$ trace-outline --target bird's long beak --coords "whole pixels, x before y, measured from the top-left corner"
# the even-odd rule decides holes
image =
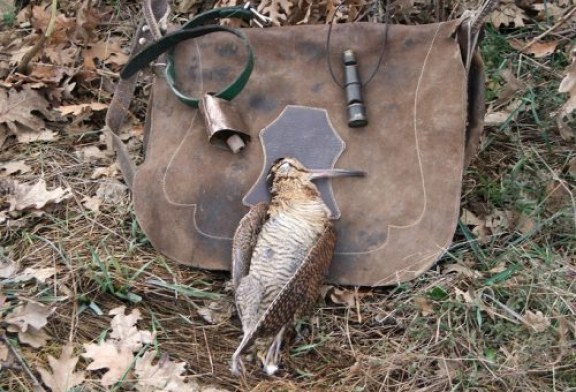
[[[341,169],[315,169],[311,171],[311,180],[327,178],[350,176],[362,177],[366,175],[366,172],[357,170]]]

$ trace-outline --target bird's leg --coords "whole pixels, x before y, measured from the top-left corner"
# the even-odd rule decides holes
[[[238,376],[242,374],[244,374],[245,370],[243,362],[241,358],[241,353],[238,352],[238,349],[233,355],[232,357],[231,372],[233,375]]]
[[[275,337],[266,354],[265,359],[263,364],[265,372],[270,376],[274,375],[278,369],[278,364],[280,360],[281,346],[284,334],[286,330],[286,326],[283,326]]]
[[[232,357],[231,372],[236,375],[244,374],[245,370],[241,357],[242,354],[248,344],[252,334],[244,334],[243,339],[234,353]]]

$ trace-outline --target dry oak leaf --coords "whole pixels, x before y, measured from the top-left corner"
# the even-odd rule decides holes
[[[97,102],[88,103],[75,105],[66,105],[55,108],[55,110],[59,111],[63,116],[71,114],[75,116],[78,116],[87,112],[94,111],[100,111],[104,110],[109,106],[106,104]]]
[[[83,161],[89,163],[93,163],[95,164],[101,161],[109,159],[109,156],[107,155],[105,150],[101,150],[98,146],[92,145],[80,149],[75,154]]]
[[[97,37],[97,33],[96,28],[100,23],[103,14],[99,8],[102,7],[95,7],[92,0],[85,0],[78,9],[76,15],[76,22],[77,26],[76,33],[76,38],[80,38],[84,42],[88,42]]]
[[[569,98],[562,106],[557,115],[557,122],[560,132],[561,137],[565,140],[570,140],[574,138],[574,130],[572,129],[565,123],[564,118],[572,113],[576,108],[576,47],[571,48],[571,57],[572,61],[566,70],[566,75],[561,82],[558,91],[561,93],[569,93]]]
[[[87,209],[96,213],[100,211],[100,206],[102,202],[100,198],[96,196],[92,197],[89,196],[85,196],[81,201],[84,207],[88,208]]]
[[[68,43],[62,43],[64,44],[52,45],[49,46],[44,49],[45,56],[49,59],[51,63],[63,67],[74,67],[80,48],[76,46],[71,46],[67,47]]]
[[[85,375],[83,371],[79,372],[74,372],[79,358],[78,356],[73,356],[73,347],[69,345],[63,347],[60,358],[57,359],[49,355],[48,360],[50,365],[51,371],[43,368],[37,368],[40,374],[43,382],[49,387],[52,392],[66,392],[75,386],[82,384],[85,379]]]
[[[83,50],[84,67],[88,69],[96,69],[97,67],[94,59],[98,60],[110,65],[123,66],[127,62],[129,57],[122,49],[122,40],[118,37],[113,37],[109,39],[105,39],[94,44],[90,48]]]
[[[512,39],[508,41],[514,49],[519,50],[526,54],[532,54],[536,58],[542,58],[554,53],[560,41],[533,42],[529,47],[525,48],[526,42],[516,39]]]
[[[115,316],[111,321],[112,331],[109,337],[118,341],[118,345],[129,349],[134,352],[139,350],[143,345],[151,342],[153,337],[151,331],[139,331],[135,325],[141,317],[140,311],[137,309],[133,309],[131,313],[127,315],[125,314],[126,306],[121,306],[111,310],[109,314]]]
[[[330,300],[336,304],[346,305],[344,306],[351,308],[356,306],[356,295],[354,291],[343,289],[338,288],[334,288],[334,289],[330,294]]]
[[[233,308],[232,304],[226,301],[211,301],[204,307],[199,308],[197,311],[200,316],[206,321],[211,324],[220,324],[226,322],[232,316]]]
[[[34,209],[38,210],[43,208],[46,204],[53,203],[59,203],[72,197],[71,188],[64,189],[59,187],[52,190],[48,191],[46,187],[46,182],[41,178],[38,182],[32,185],[22,184],[17,181],[14,182],[14,192],[8,196],[7,200],[10,205],[9,211],[17,211],[29,209]]]
[[[35,302],[28,302],[23,306],[21,305],[15,308],[5,320],[6,323],[13,326],[22,332],[26,332],[31,327],[39,330],[47,324],[47,318],[51,315],[52,311],[49,307],[43,305]]]
[[[16,161],[10,161],[0,165],[0,173],[7,175],[10,175],[18,173],[23,174],[27,173],[31,171],[31,167],[26,164],[24,160],[14,160]]]
[[[108,179],[100,184],[100,185],[96,192],[96,196],[106,204],[119,205],[125,197],[128,190],[127,186],[116,180]]]
[[[103,178],[101,177],[110,178],[115,177],[119,172],[118,166],[114,162],[113,164],[107,167],[101,167],[95,168],[93,174],[89,178],[93,180]]]
[[[70,33],[74,32],[76,27],[76,20],[67,17],[59,12],[54,21],[54,26],[47,45],[69,42]],[[49,6],[32,6],[32,26],[41,33],[45,33],[51,21],[51,11]]]
[[[149,349],[142,357],[137,359],[135,366],[135,371],[138,381],[136,385],[136,389],[141,392],[155,392],[159,391],[166,392],[195,392],[199,391],[198,385],[193,381],[186,383],[183,374],[185,372],[185,362],[172,362],[167,356],[163,356],[155,365],[151,364],[155,356],[155,352]]]
[[[118,347],[109,340],[100,344],[83,344],[86,352],[81,355],[85,358],[94,360],[85,368],[88,370],[108,369],[100,381],[101,385],[106,386],[112,385],[121,380],[130,368],[134,360],[134,356],[130,348],[124,346]]]
[[[2,362],[6,361],[8,357],[8,347],[2,342],[0,342],[0,369],[2,368],[1,363]]]
[[[16,263],[11,260],[7,258],[1,258],[0,261],[0,279],[5,279],[10,278],[15,275],[18,270],[18,267]]]
[[[524,324],[532,328],[536,332],[544,332],[551,324],[549,319],[540,311],[533,312],[527,309],[522,319]]]
[[[291,10],[294,5],[291,0],[263,0],[258,6],[258,11],[271,19],[272,24],[279,26],[286,21],[288,17],[291,13]]]
[[[24,85],[23,89],[19,91],[12,89],[8,91],[0,88],[0,128],[7,127],[13,134],[17,135],[22,132],[34,133],[38,133],[45,129],[45,125],[44,120],[38,117],[34,112],[38,112],[48,119],[56,119],[55,114],[48,109],[49,104],[38,92],[31,89],[28,85]]]
[[[497,29],[502,25],[507,26],[513,23],[515,27],[519,27],[524,26],[523,20],[527,18],[524,10],[520,8],[516,5],[514,0],[501,0],[500,4],[496,10],[490,15],[489,20]]]
[[[46,345],[47,341],[51,339],[51,336],[46,333],[43,329],[37,329],[31,326],[24,332],[20,331],[19,333],[16,327],[12,328],[11,329],[9,325],[8,330],[10,332],[18,332],[18,339],[22,343],[27,344],[35,348],[39,348]]]
[[[420,310],[422,316],[426,317],[435,313],[433,305],[431,301],[425,297],[421,296],[414,297],[414,301],[417,306]]]
[[[35,278],[38,282],[43,283],[49,278],[56,274],[56,271],[55,267],[37,268],[27,267],[24,271],[18,274],[14,279],[15,282],[24,282]]]

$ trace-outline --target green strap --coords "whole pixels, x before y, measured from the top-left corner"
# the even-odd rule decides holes
[[[184,103],[193,107],[198,107],[199,99],[188,96],[176,88],[176,77],[175,64],[173,56],[173,48],[182,41],[203,36],[215,32],[224,32],[232,34],[241,39],[247,51],[247,62],[241,73],[226,87],[214,94],[215,96],[223,99],[230,100],[240,93],[248,81],[254,65],[254,54],[247,38],[241,30],[217,25],[204,25],[211,22],[218,18],[240,18],[248,21],[252,16],[251,10],[241,7],[226,7],[207,11],[197,16],[184,25],[182,29],[168,34],[159,40],[153,43],[134,56],[126,65],[120,74],[122,79],[130,78],[154,59],[167,52],[167,65],[165,71],[166,80],[173,93]]]

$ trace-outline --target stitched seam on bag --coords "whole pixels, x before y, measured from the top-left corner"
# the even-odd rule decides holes
[[[197,222],[197,203],[178,203],[171,198],[167,189],[167,176],[176,158],[188,137],[193,133],[194,125],[198,117],[198,113],[199,109],[196,109],[190,122],[190,125],[174,152],[162,176],[161,186],[163,194],[166,200],[170,205],[178,207],[193,207],[193,224],[196,231],[200,234],[206,237],[217,240],[226,240],[231,241],[232,237],[219,236],[207,233],[201,230]],[[202,57],[198,42],[194,40],[198,59],[198,69],[201,69]],[[203,76],[201,72],[198,72],[199,77],[200,91],[203,91]]]
[[[387,246],[390,236],[391,228],[399,229],[412,227],[421,222],[425,214],[427,207],[427,194],[422,161],[418,138],[418,128],[417,124],[418,106],[418,97],[419,89],[423,79],[429,57],[430,57],[441,28],[444,24],[439,24],[430,43],[429,48],[422,64],[421,70],[416,87],[414,99],[413,116],[413,125],[416,150],[420,172],[420,175],[424,197],[424,205],[421,214],[412,224],[402,226],[388,225],[386,231],[386,238],[382,244],[377,248],[365,251],[351,252],[335,252],[335,255],[341,255],[350,256],[368,254],[380,251]],[[419,263],[412,263],[406,268],[408,268]],[[406,271],[407,269],[401,270]],[[381,279],[386,280],[387,278]]]

